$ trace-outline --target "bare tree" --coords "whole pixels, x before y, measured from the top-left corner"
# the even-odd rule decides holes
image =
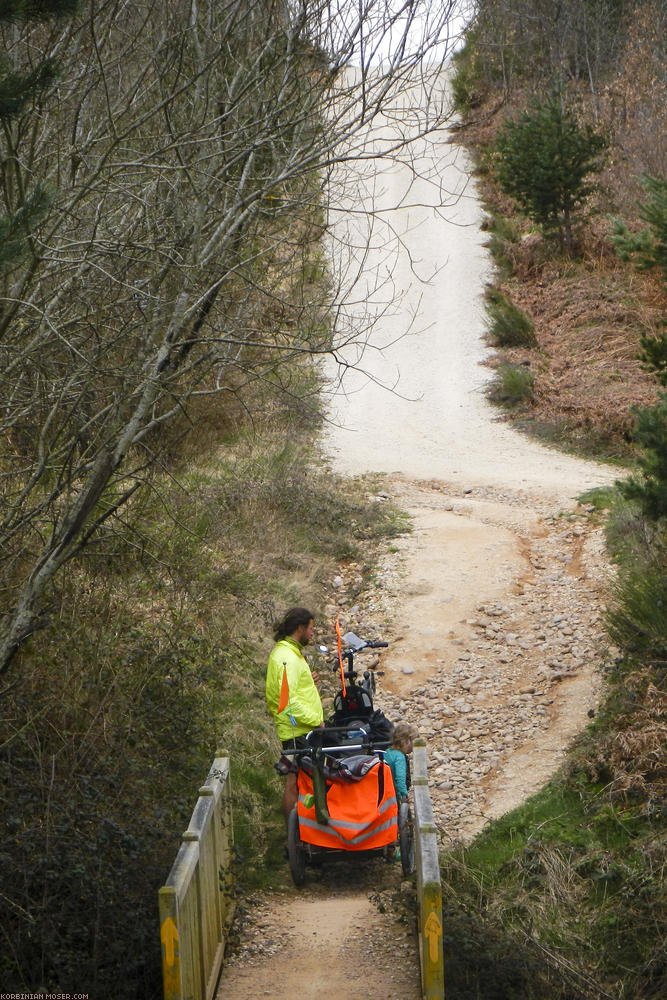
[[[61,67],[57,83],[3,125],[0,193],[3,213],[11,217],[20,201],[49,193],[49,213],[25,232],[20,251],[0,264],[0,586],[2,597],[0,672],[4,671],[26,638],[45,624],[48,592],[58,571],[131,498],[158,457],[164,427],[181,418],[193,396],[228,390],[248,379],[263,378],[278,363],[339,350],[342,339],[363,337],[362,329],[332,332],[328,300],[305,301],[301,279],[303,238],[319,239],[318,204],[334,164],[362,155],[360,138],[432,52],[441,57],[454,2],[392,4],[390,0],[367,0],[357,6],[326,0],[91,0],[68,22],[16,25],[3,29],[3,44],[14,64],[28,70],[46,57]],[[424,118],[423,132],[442,126],[441,108]]]
[[[476,0],[476,42],[486,55],[485,70],[489,78],[501,76],[505,95],[510,91],[513,77],[526,80],[531,78],[541,86],[580,80],[587,82],[594,105],[597,105],[599,88],[604,76],[616,66],[623,40],[624,30],[636,7],[641,6],[641,0]]]

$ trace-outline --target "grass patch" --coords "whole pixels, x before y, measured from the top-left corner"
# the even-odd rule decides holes
[[[508,363],[501,363],[497,370],[495,378],[490,384],[487,391],[491,401],[508,409],[515,409],[530,402],[533,398],[534,386],[534,376],[530,369],[522,365],[516,365]]]
[[[596,487],[581,494],[578,499],[581,504],[587,504],[595,508],[598,512],[610,510],[616,503],[618,499],[618,493],[615,487],[611,486],[605,486],[601,487]]]
[[[514,270],[514,264],[508,251],[508,247],[518,242],[519,237],[518,228],[513,220],[501,215],[492,212],[484,221],[481,226],[482,231],[491,233],[485,245],[491,253],[496,269],[498,277],[502,280],[510,277]],[[488,204],[485,209],[490,210]]]
[[[490,323],[489,330],[490,337],[495,345],[501,347],[516,347],[533,348],[537,346],[537,340],[531,319],[502,294],[499,289],[493,286],[487,286],[485,293],[485,306]]]
[[[667,854],[664,843],[664,811],[667,770],[664,766],[664,733],[659,725],[658,670],[623,660],[610,668],[610,696],[593,723],[578,742],[561,774],[523,805],[487,827],[467,849],[442,856],[441,863],[448,907],[448,941],[445,946],[449,994],[461,1000],[527,997],[533,1000],[597,1000],[604,996],[643,1000],[664,995],[666,982],[662,930],[666,913],[663,873]]]
[[[552,420],[522,414],[513,419],[515,426],[524,433],[545,444],[556,447],[565,453],[625,468],[636,458],[636,452],[630,443],[621,441],[618,436],[603,427],[589,426],[583,428],[573,424],[565,418]]]

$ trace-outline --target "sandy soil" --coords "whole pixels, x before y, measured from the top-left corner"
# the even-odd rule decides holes
[[[252,900],[248,919],[243,929],[245,946],[241,952],[231,957],[220,982],[218,1000],[258,1000],[264,996],[278,999],[335,997],[347,1000],[420,1000],[419,968],[414,955],[414,929],[399,915],[389,899],[384,902],[382,892],[397,878],[383,861],[358,866],[334,865],[324,869],[318,880],[295,896],[275,895],[263,900]],[[407,884],[404,889],[406,895],[413,891]]]
[[[519,435],[497,419],[482,390],[488,379],[481,296],[489,265],[479,226],[481,215],[464,152],[450,144],[448,132],[442,131],[417,144],[411,157],[367,164],[354,178],[354,203],[348,175],[340,178],[335,245],[343,278],[347,259],[341,248],[370,241],[362,279],[346,289],[347,323],[360,324],[358,303],[363,302],[378,318],[363,349],[351,348],[346,360],[355,367],[340,385],[334,372],[327,446],[337,468],[346,474],[387,473],[387,491],[410,511],[415,529],[402,545],[400,579],[396,593],[382,595],[394,632],[391,650],[384,661],[386,690],[406,697],[447,659],[446,643],[463,638],[480,602],[503,601],[531,575],[531,546],[545,535],[545,517],[573,508],[577,494],[614,478],[607,469],[550,451]],[[294,896],[267,899],[249,916],[244,932],[248,940],[276,941],[277,945],[240,955],[224,971],[218,1000],[255,997],[316,998],[324,992],[351,1000],[412,1000],[419,996],[417,951],[392,911],[380,913],[369,884],[346,884],[325,874]],[[500,775],[485,779],[486,814],[472,817],[466,834],[472,835],[488,816],[501,814],[535,789],[557,767],[569,738],[581,728],[597,696],[593,666],[564,685],[552,707],[549,728],[516,749]],[[395,126],[388,119],[369,140],[381,148]],[[364,205],[376,207],[372,230],[358,211],[360,192]],[[424,94],[406,93],[403,101],[414,117]],[[382,882],[401,888],[398,868],[382,872]],[[547,597],[544,607],[545,621],[555,615]],[[443,80],[436,87],[441,100],[447,97]]]

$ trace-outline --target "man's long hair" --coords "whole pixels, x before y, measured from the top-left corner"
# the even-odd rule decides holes
[[[288,610],[282,620],[275,623],[273,627],[275,641],[279,641],[293,634],[299,626],[303,625],[307,626],[314,616],[308,609],[301,607],[295,607]]]

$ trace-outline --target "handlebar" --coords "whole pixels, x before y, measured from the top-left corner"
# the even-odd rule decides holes
[[[370,740],[357,744],[349,744],[296,749],[281,749],[282,756],[290,757],[295,756],[311,755],[315,752],[325,753],[323,754],[343,753],[347,754],[350,751],[371,750],[385,750],[389,749],[391,745],[389,741],[375,741]]]
[[[314,745],[302,748],[282,749],[282,755],[290,757],[309,755],[316,753],[337,753],[362,750],[387,750],[390,746],[390,740],[374,740],[362,730],[355,729],[351,730],[345,726],[328,726],[324,728],[319,728],[312,730],[304,736],[307,741],[312,736],[320,738],[337,733],[358,736],[360,743],[348,744],[329,746],[318,745],[317,740],[314,740]]]
[[[366,649],[376,649],[388,647],[389,643],[385,641],[375,640],[377,641],[360,639],[356,634],[349,632],[342,637],[347,646],[342,652],[342,657],[347,663],[347,668],[346,675],[350,680],[356,675],[353,670],[354,658],[355,653],[361,652]]]
[[[348,632],[341,638],[347,645],[346,654],[355,653],[367,648],[383,648],[388,646],[388,642],[363,640],[354,633]]]

